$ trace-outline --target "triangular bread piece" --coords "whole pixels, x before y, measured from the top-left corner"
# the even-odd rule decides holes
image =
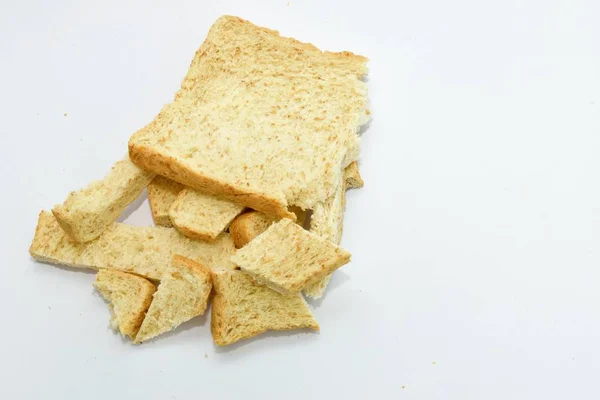
[[[212,287],[211,272],[207,267],[179,255],[175,255],[169,267],[163,275],[160,283],[134,342],[140,343],[169,331],[183,323],[205,312]]]
[[[237,17],[225,16],[217,20],[193,60],[174,102],[165,106],[153,121],[133,135],[129,142],[130,157],[139,166],[209,194],[216,195],[276,217],[295,218],[287,207],[294,204],[308,210],[333,194],[343,167],[357,159],[359,147],[358,128],[370,119],[367,107],[367,85],[361,79],[366,73],[366,58],[347,52],[323,52],[312,45],[281,36],[275,31],[259,27]]]
[[[212,241],[227,228],[234,218],[242,212],[244,207],[230,201],[217,198],[213,196],[205,194],[190,188],[185,188],[180,193],[170,209],[169,214],[174,227],[182,234],[193,239]]]
[[[266,287],[257,285],[250,277],[240,271],[230,271],[213,272],[213,279],[215,294],[212,304],[211,329],[214,341],[218,345],[223,346],[258,335],[269,330],[290,330],[302,328],[310,328],[318,331],[319,326],[303,298],[300,294],[289,296],[285,296]]]
[[[169,215],[169,211],[172,205],[175,201],[179,193],[183,190],[184,186],[181,184],[164,177],[157,175],[150,183],[147,188],[149,202],[152,212],[154,222],[156,226],[172,227],[172,223]]]
[[[101,269],[96,275],[96,279],[94,285],[103,298],[108,302],[111,313],[111,327],[116,330],[120,331],[121,335],[129,336],[133,341],[142,323],[146,312],[151,304],[152,297],[157,288],[151,282],[144,278],[135,275],[113,270]]]
[[[270,226],[267,230],[241,249],[237,250],[231,260],[259,283],[267,286],[283,294],[289,295],[297,293],[306,286],[319,280],[350,261],[350,254],[335,244],[321,237],[307,231],[288,219],[283,219]]]
[[[98,237],[116,220],[127,205],[137,198],[154,177],[154,173],[140,169],[130,161],[128,156],[113,165],[110,171],[102,180],[94,181],[84,189],[70,193],[63,204],[55,206],[52,211],[58,222],[72,240],[79,242],[88,242]]]

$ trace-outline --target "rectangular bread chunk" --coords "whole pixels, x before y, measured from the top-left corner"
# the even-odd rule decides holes
[[[236,248],[241,248],[266,230],[269,226],[275,222],[274,219],[261,212],[253,210],[237,216],[230,226],[229,230],[233,241]]]
[[[304,209],[312,209],[314,204],[329,197],[334,193],[342,167],[357,159],[359,146],[358,127],[368,121],[366,84],[361,79],[366,73],[366,58],[348,52],[334,53],[321,51],[312,45],[280,36],[277,32],[256,26],[239,18],[226,16],[217,20],[194,58],[174,102],[165,106],[151,123],[134,134],[129,141],[130,158],[139,166],[209,194],[225,198],[275,217],[294,218],[287,205],[296,205]]]
[[[150,306],[156,287],[148,280],[139,276],[114,270],[104,269],[100,269],[97,274],[94,285],[103,298],[108,302],[111,314],[111,327],[119,332],[124,336],[128,336],[133,340],[136,336],[147,311]]]
[[[244,207],[230,201],[217,198],[213,196],[204,194],[190,188],[185,188],[180,193],[170,209],[169,214],[174,227],[182,234],[193,239],[212,241],[227,228],[234,218],[242,212]]]
[[[212,275],[215,293],[212,304],[211,329],[214,342],[220,346],[228,345],[244,339],[256,336],[269,330],[288,330],[306,328],[318,330],[319,326],[303,298],[300,294],[292,296],[285,296],[264,286],[259,286],[248,276],[241,271],[214,271]]]
[[[62,205],[56,205],[52,210],[60,225],[71,238],[78,242],[86,242],[94,239],[101,235],[108,226],[117,219],[126,206],[136,199],[156,174],[140,169],[126,157],[113,165],[110,171],[103,180],[95,181],[84,189],[70,193]]]
[[[183,323],[205,312],[212,287],[211,271],[203,265],[179,255],[174,255],[171,264],[162,277],[158,290],[154,293],[154,297],[137,335],[134,342],[139,343],[148,340],[173,329]]]
[[[364,182],[360,174],[357,161],[354,161],[348,165],[344,170],[344,177],[347,189],[361,188],[364,186]]]
[[[231,260],[240,267],[242,271],[250,275],[257,283],[265,285],[285,295],[292,295],[298,293],[306,286],[322,278],[350,261],[350,254],[333,243],[307,231],[288,219],[283,219],[272,225],[264,232],[244,247],[236,251]]]
[[[40,261],[74,267],[98,269],[102,268],[113,269],[136,274],[155,280],[160,280],[164,272],[168,267],[174,254],[180,254],[211,268],[236,268],[229,259],[235,250],[233,243],[228,234],[224,234],[217,240],[211,243],[192,240],[180,235],[175,229],[159,227],[138,227],[114,222],[98,239],[91,242],[83,243],[73,242],[60,227],[51,212],[42,211],[39,216],[37,228],[30,249],[31,256]]]
[[[149,202],[152,212],[154,222],[156,226],[172,227],[172,223],[169,215],[169,211],[172,205],[175,201],[178,195],[183,190],[184,185],[164,177],[157,175],[150,183],[147,188]]]

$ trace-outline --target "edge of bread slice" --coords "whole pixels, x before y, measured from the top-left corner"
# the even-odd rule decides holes
[[[174,255],[171,264],[163,275],[158,289],[155,293],[149,309],[135,338],[134,343],[141,343],[173,329],[182,323],[205,313],[212,288],[211,271],[203,265],[179,255]]]
[[[285,296],[264,286],[257,285],[250,277],[239,270],[212,272],[215,294],[212,302],[211,325],[211,330],[214,342],[220,346],[229,345],[243,339],[253,337],[270,330],[290,330],[304,328],[319,330],[319,325],[310,310],[304,298],[299,294],[292,296]]]
[[[120,214],[131,202],[137,198],[154,177],[156,174],[141,169],[134,164],[127,157],[113,164],[108,174],[102,180],[94,181],[85,188],[71,193],[62,205],[56,205],[52,210],[60,225],[71,238],[78,242],[85,242],[90,241],[100,236],[108,226],[118,218]]]
[[[156,226],[173,227],[169,213],[170,208],[177,198],[178,194],[184,189],[184,185],[159,175],[157,175],[149,184],[147,188],[149,202],[154,222]]]
[[[169,215],[174,227],[182,234],[193,239],[212,241],[227,228],[234,218],[242,212],[244,207],[232,202],[201,193],[191,188],[185,188],[179,194],[169,210]]]
[[[236,251],[229,234],[224,233],[212,243],[192,240],[180,235],[174,228],[133,226],[115,222],[96,240],[85,243],[73,242],[61,228],[52,213],[43,210],[39,216],[35,234],[29,250],[32,257],[43,262],[66,265],[71,267],[96,269],[103,268],[114,269],[137,274],[153,280],[160,280],[174,254],[180,254],[213,268],[236,268],[229,258]]]
[[[111,314],[111,326],[114,330],[118,330],[122,336],[127,336],[133,340],[138,332],[144,318],[146,312],[150,306],[156,287],[148,280],[139,276],[119,271],[104,269],[100,269],[96,275],[94,286],[100,294],[108,303]]]
[[[240,267],[242,271],[248,274],[258,282],[286,295],[296,294],[306,286],[322,278],[350,261],[350,253],[331,242],[302,228],[288,219],[284,219],[272,225],[264,232],[241,249],[237,250],[231,260]]]

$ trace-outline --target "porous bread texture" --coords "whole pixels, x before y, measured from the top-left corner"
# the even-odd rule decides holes
[[[133,340],[136,336],[152,300],[156,287],[148,280],[139,276],[114,270],[100,269],[96,275],[94,285],[103,298],[108,302],[111,315],[111,327]]]
[[[244,246],[267,229],[276,220],[260,212],[254,211],[250,211],[236,217],[229,227],[230,233],[236,248],[240,248]],[[324,202],[319,203],[315,207],[317,210],[317,216],[312,218],[316,219],[315,225],[320,228],[316,231],[322,233],[323,229],[329,221],[337,219],[332,228],[328,228],[332,232],[339,231],[339,236],[341,239],[342,219],[343,206],[336,209],[334,205],[340,207],[338,202],[334,199],[339,199],[339,190],[336,190],[335,194]],[[363,182],[359,172],[357,162],[354,162],[344,169],[344,176],[346,188],[363,187]],[[296,223],[305,228],[310,228],[306,226],[309,222],[307,216],[307,212],[297,207],[293,206],[289,208],[297,215]],[[339,240],[332,240],[334,243],[339,244]],[[332,215],[332,209],[338,210]],[[343,194],[341,198],[346,198]],[[327,216],[331,214],[333,218]]]
[[[127,205],[137,198],[156,174],[141,169],[134,165],[127,157],[113,164],[110,171],[102,180],[94,181],[84,189],[70,193],[62,205],[56,205],[52,210],[60,225],[71,238],[78,242],[85,242],[90,241],[100,236],[109,225],[116,220]]]
[[[169,211],[172,205],[175,201],[178,195],[183,190],[184,185],[164,177],[157,175],[150,183],[147,188],[149,202],[152,212],[154,222],[156,226],[172,227],[172,223],[169,215]]]
[[[179,255],[174,255],[170,266],[162,276],[160,284],[136,337],[134,342],[139,343],[146,341],[171,330],[183,323],[205,312],[212,287],[211,271],[203,265]]]
[[[241,271],[230,270],[214,272],[212,276],[213,280],[215,295],[212,302],[211,325],[211,330],[214,342],[220,346],[228,345],[243,339],[249,338],[270,330],[289,330],[303,328],[320,329],[318,324],[301,295],[285,296],[264,286],[257,285],[252,279]]]
[[[229,227],[229,231],[235,246],[238,249],[244,246],[267,229],[275,220],[261,212],[252,210],[236,217]]]
[[[350,261],[350,254],[335,244],[305,230],[290,220],[284,219],[272,225],[264,232],[234,254],[232,261],[259,283],[267,286],[285,295],[292,295],[298,293],[306,286],[320,279]]]
[[[356,133],[360,125],[368,120],[366,85],[361,79],[366,73],[366,58],[348,52],[334,53],[321,51],[313,45],[282,37],[275,31],[258,27],[239,18],[226,16],[217,20],[193,60],[174,102],[165,106],[151,123],[134,134],[129,141],[130,158],[139,166],[197,189],[205,193],[219,196],[279,218],[295,218],[287,207],[292,204],[306,210],[333,194],[342,168],[357,159],[359,143]]]
[[[160,227],[138,227],[114,222],[97,240],[85,243],[72,242],[50,212],[42,211],[39,216],[35,234],[29,251],[32,257],[40,261],[80,268],[101,268],[114,269],[132,273],[156,280],[160,280],[174,254],[180,254],[211,268],[236,268],[230,259],[235,250],[233,243],[229,235],[225,233],[213,242],[203,242],[189,239],[179,234],[175,229]]]
[[[220,199],[214,196],[201,193],[196,190],[189,188],[185,188],[180,193],[170,209],[169,214],[174,227],[182,234],[193,239],[212,241],[227,228],[234,218],[242,212],[244,207],[227,200]]]

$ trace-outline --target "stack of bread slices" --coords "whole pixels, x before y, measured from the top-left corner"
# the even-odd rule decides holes
[[[269,330],[320,329],[303,296],[319,299],[325,292],[331,273],[350,261],[350,254],[340,247],[346,190],[364,185],[358,172],[359,128],[369,120],[365,75],[367,58],[347,52],[323,52],[312,45],[289,38],[236,17],[225,16],[215,21],[172,102],[163,107],[153,121],[130,137],[128,157],[116,162],[105,178],[69,195],[63,204],[40,213],[30,252],[37,261],[98,270],[94,286],[110,305],[113,327],[136,344],[148,340],[204,313],[212,299],[211,331],[216,345],[227,345]],[[155,227],[137,227],[115,222],[125,207],[138,197],[146,187]]]

